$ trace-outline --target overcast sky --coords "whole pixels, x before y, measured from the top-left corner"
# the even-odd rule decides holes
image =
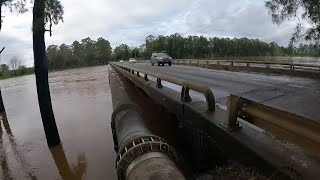
[[[184,36],[191,35],[199,35],[225,37],[242,37],[257,38],[269,42],[274,41],[281,45],[287,45],[295,26],[294,22],[287,22],[279,26],[272,23],[271,18],[267,10],[264,6],[264,0],[160,0],[92,0],[88,1],[74,0],[61,0],[64,7],[64,22],[53,27],[53,37],[46,36],[46,45],[66,43],[70,44],[75,40],[80,40],[86,37],[89,37],[96,40],[98,37],[102,37],[110,41],[113,48],[123,43],[133,46],[144,43],[145,37],[149,35],[169,35],[178,32]],[[4,15],[2,31],[0,33],[0,47],[7,46],[1,57],[1,63],[6,63],[13,56],[18,56],[26,66],[33,66],[32,37],[31,29],[32,19],[32,10],[24,14],[11,13],[7,10],[4,10]]]

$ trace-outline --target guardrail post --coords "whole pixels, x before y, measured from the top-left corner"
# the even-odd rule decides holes
[[[249,67],[250,67],[250,66],[248,62],[246,66]]]
[[[147,74],[144,75],[144,80],[147,81],[149,81]]]
[[[181,95],[181,101],[186,102],[191,102],[192,100],[189,93],[189,88],[186,86],[182,86]]]
[[[290,65],[290,70],[295,70],[295,69],[294,65]]]
[[[230,131],[234,130],[239,128],[239,124],[237,120],[240,97],[231,95],[231,96],[228,97],[227,106],[227,115],[226,119],[224,123],[224,126]]]
[[[230,65],[233,66],[233,62],[230,62]]]
[[[266,68],[270,68],[270,64],[266,63]]]
[[[207,103],[208,107],[208,111],[211,112],[215,111],[215,98],[213,93],[210,89],[208,90],[204,93]]]
[[[134,74],[134,70],[131,70],[131,73]]]
[[[217,61],[217,65],[220,65],[220,63],[221,62]]]
[[[138,71],[137,73],[137,77],[140,77],[140,75]]]
[[[163,88],[163,85],[161,83],[161,79],[159,78],[157,78],[156,84],[157,88]]]

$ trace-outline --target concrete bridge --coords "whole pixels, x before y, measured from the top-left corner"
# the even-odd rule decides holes
[[[275,169],[287,176],[292,178],[315,179],[319,177],[320,161],[320,79],[320,67],[316,65],[245,61],[217,61],[213,62],[196,60],[174,60],[172,67],[164,66],[156,67],[145,61],[136,64],[120,63],[110,63],[114,69],[128,79],[151,99],[176,117],[176,124],[179,130],[182,144],[186,147],[190,147],[194,152],[194,156],[191,160],[194,170],[199,171],[211,168],[217,163],[218,156],[235,159],[257,167]]]

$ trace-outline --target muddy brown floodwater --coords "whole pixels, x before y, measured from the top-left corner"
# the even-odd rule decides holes
[[[116,179],[115,160],[116,155],[113,149],[113,144],[110,126],[110,119],[112,112],[111,92],[109,88],[108,79],[108,66],[93,67],[53,72],[49,74],[50,88],[54,112],[62,143],[63,144],[50,150],[47,145],[38,106],[35,76],[31,75],[22,77],[9,79],[0,81],[4,103],[7,114],[7,118],[3,116],[1,121],[0,158],[1,159],[0,170],[1,179],[43,179],[47,180],[54,179]]]

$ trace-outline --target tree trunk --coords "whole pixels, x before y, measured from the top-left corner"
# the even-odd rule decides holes
[[[0,88],[0,113],[6,112],[5,111],[5,110],[2,97],[1,90]],[[0,30],[1,32],[2,24],[2,10],[3,0],[0,0]],[[5,48],[4,46],[0,51],[0,55],[2,53]]]
[[[5,113],[5,109],[2,97],[1,87],[0,89],[0,113]]]
[[[45,0],[34,0],[33,17],[33,44],[34,60],[36,81],[38,97],[39,106],[43,124],[46,137],[49,147],[54,146],[60,144],[60,139],[53,112],[50,93],[48,79],[48,72],[46,59],[45,48],[45,39],[44,35],[45,31],[44,15],[45,5]]]

